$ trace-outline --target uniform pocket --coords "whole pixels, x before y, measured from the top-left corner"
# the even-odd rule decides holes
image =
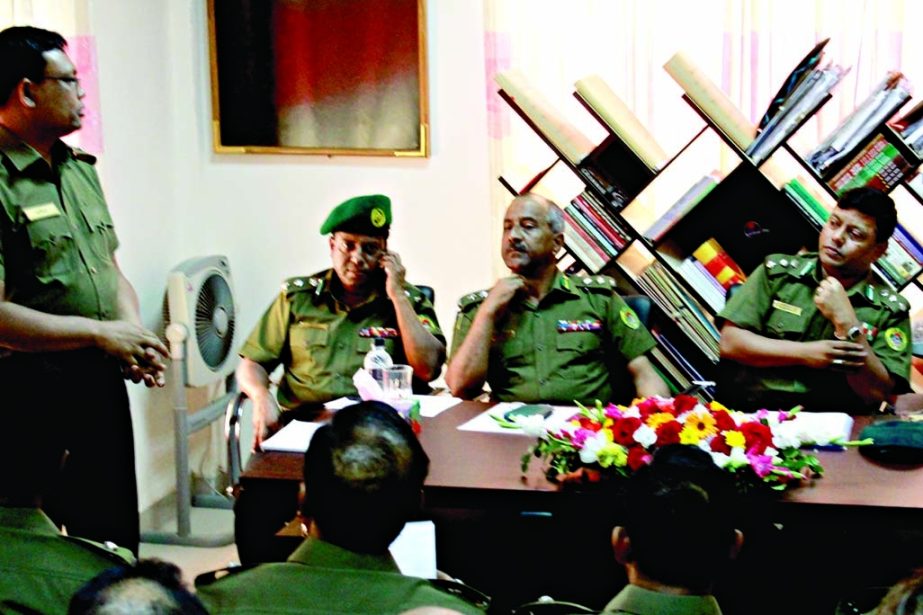
[[[118,242],[113,223],[107,212],[103,209],[91,209],[81,210],[90,230],[89,242],[95,255],[104,262],[111,263],[113,254],[118,246]]]
[[[590,331],[574,331],[572,332],[562,332],[557,334],[556,345],[557,350],[562,351],[574,351],[582,353],[592,353],[598,351],[602,345],[598,334]]]
[[[71,272],[77,267],[79,255],[74,240],[73,233],[68,225],[66,217],[60,215],[29,222],[25,225],[32,252],[32,262],[34,275],[41,281],[45,282],[65,276]]]
[[[766,330],[781,339],[794,340],[798,340],[802,339],[808,323],[808,318],[802,314],[796,315],[777,308],[770,313],[766,326]]]

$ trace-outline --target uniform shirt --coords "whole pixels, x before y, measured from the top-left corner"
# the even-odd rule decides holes
[[[111,320],[117,317],[118,274],[113,258],[118,242],[94,165],[95,157],[59,142],[52,149],[53,166],[49,166],[37,151],[0,126],[0,278],[5,282],[6,300],[47,313],[83,316],[100,320]]]
[[[515,296],[497,323],[489,352],[487,378],[493,396],[503,401],[590,403],[597,399],[609,403],[624,385],[616,386],[617,379],[626,375],[626,364],[654,347],[656,342],[631,309],[616,293],[614,280],[605,276],[573,277],[557,272],[549,292],[538,304]],[[453,356],[467,335],[478,308],[486,297],[487,290],[467,295],[460,300],[452,347]]]
[[[606,606],[603,613],[615,613],[627,615],[721,615],[721,611],[715,598],[711,595],[674,595],[657,592],[629,584],[622,589]]]
[[[196,593],[211,614],[277,613],[334,614],[381,614],[396,613],[422,606],[438,606],[466,613],[484,613],[482,609],[437,589],[424,579],[402,575],[390,554],[380,556],[355,553],[320,540],[308,538],[289,557],[286,563],[269,563],[231,574],[205,585],[197,584]]]
[[[766,337],[800,342],[834,339],[834,325],[816,309],[813,293],[824,276],[816,252],[795,256],[772,254],[759,266],[718,315],[718,327],[726,320],[742,328]],[[833,369],[816,369],[800,366],[755,368],[723,360],[718,395],[722,402],[742,410],[751,410],[757,408],[786,409],[802,403],[808,411],[868,412],[876,409],[863,403],[846,381],[847,372]],[[859,320],[865,327],[870,346],[896,383],[895,393],[907,391],[911,357],[908,303],[902,296],[865,279],[846,291]]]
[[[269,373],[281,363],[286,368],[278,390],[278,401],[283,408],[293,408],[304,403],[321,403],[357,392],[352,381],[353,374],[361,367],[374,337],[384,337],[386,349],[396,364],[406,362],[394,308],[382,285],[359,306],[350,307],[336,299],[332,291],[332,284],[336,283],[335,272],[330,269],[308,277],[291,278],[283,284],[282,290],[258,323],[242,348],[240,355],[261,364]],[[405,290],[422,325],[444,343],[433,306],[420,290],[406,283]]]
[[[101,572],[113,566],[131,564],[133,560],[129,552],[114,546],[109,548],[94,542],[61,535],[45,514],[36,508],[17,508],[0,506],[0,608],[1,613],[42,613],[48,615],[67,613],[70,598],[82,585]]]

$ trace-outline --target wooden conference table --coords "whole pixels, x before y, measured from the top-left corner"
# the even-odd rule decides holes
[[[620,568],[612,561],[607,535],[615,521],[605,499],[559,487],[545,478],[537,459],[524,476],[520,471],[520,458],[533,440],[520,435],[459,431],[457,427],[487,409],[487,403],[463,402],[432,418],[423,419],[421,441],[432,462],[424,490],[425,514],[437,524],[437,557],[440,568],[511,604],[547,594],[600,608],[625,581]],[[836,598],[861,585],[889,584],[913,565],[923,565],[923,466],[887,466],[869,460],[855,449],[817,452],[826,475],[756,506],[754,526],[745,530],[748,545],[725,590],[717,592],[726,612],[775,612],[828,612]],[[281,481],[301,481],[302,454],[268,452],[252,455],[240,482],[245,491]],[[769,600],[752,601],[752,593],[761,591],[760,573],[773,574],[778,589],[780,575],[793,590],[801,583],[810,596],[794,600],[790,594],[777,604]],[[854,436],[870,421],[869,417],[856,417]],[[510,589],[513,578],[519,590]]]

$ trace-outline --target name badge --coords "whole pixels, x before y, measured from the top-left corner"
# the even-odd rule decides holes
[[[777,300],[773,300],[772,305],[773,308],[798,316],[802,315],[802,308]]]
[[[23,213],[30,222],[33,222],[47,218],[56,217],[61,215],[60,211],[54,203],[49,202],[44,204],[23,208]]]

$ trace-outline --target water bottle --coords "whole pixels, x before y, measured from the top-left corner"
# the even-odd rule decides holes
[[[385,348],[385,339],[376,336],[373,341],[372,347],[365,356],[363,365],[364,369],[368,371],[381,383],[381,375],[384,368],[393,367],[393,362],[391,357]]]

